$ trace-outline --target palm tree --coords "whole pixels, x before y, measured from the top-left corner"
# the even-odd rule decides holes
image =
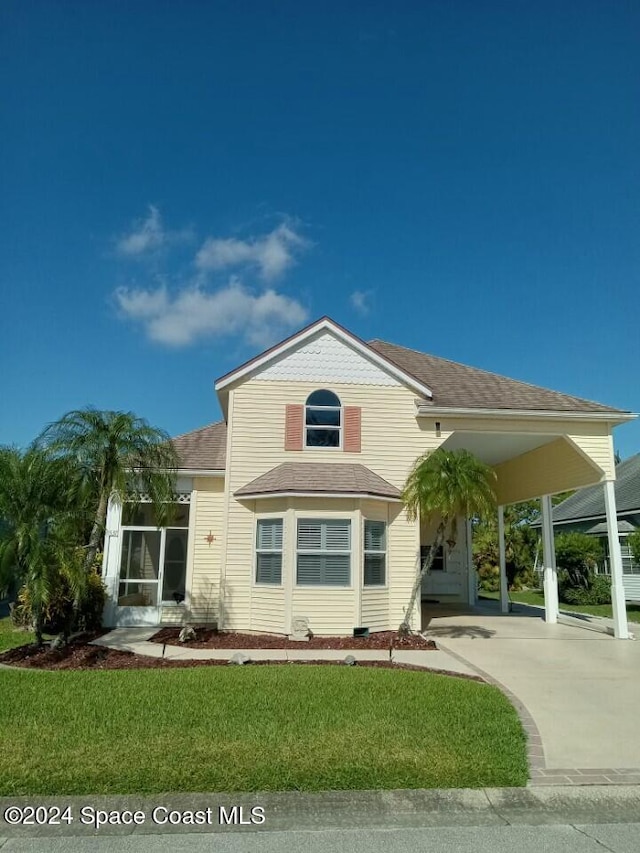
[[[154,506],[158,523],[162,524],[169,513],[175,490],[175,475],[178,462],[176,452],[168,434],[130,412],[104,411],[89,408],[71,411],[45,429],[39,440],[55,457],[71,461],[82,473],[84,484],[93,494],[92,523],[84,561],[85,570],[90,571],[100,546],[105,528],[109,498],[139,500],[143,495],[148,497]]]
[[[493,469],[465,450],[450,451],[440,448],[434,451],[427,452],[417,459],[404,485],[403,498],[409,521],[415,521],[419,518],[437,517],[439,520],[434,540],[416,578],[399,632],[406,635],[410,632],[410,622],[423,579],[430,569],[438,549],[446,543],[450,549],[455,546],[457,539],[457,517],[482,517],[494,511],[496,506],[495,483],[496,475]]]
[[[73,535],[78,523],[78,511],[79,479],[65,460],[51,458],[34,444],[24,452],[12,447],[0,447],[0,516],[2,523],[0,534],[0,589],[7,589],[15,585],[26,587],[37,643],[42,643],[42,628],[46,611],[59,586],[61,566],[71,566],[73,561],[69,558],[74,545]],[[83,594],[75,578],[69,578],[79,595]]]

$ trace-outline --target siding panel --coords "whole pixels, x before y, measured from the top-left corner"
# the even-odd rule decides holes
[[[223,538],[224,480],[220,478],[196,478],[193,485],[196,492],[196,514],[194,552],[190,596],[190,619],[200,623],[217,621],[219,617],[219,600],[220,578]],[[210,545],[207,539],[210,533],[214,538]]]

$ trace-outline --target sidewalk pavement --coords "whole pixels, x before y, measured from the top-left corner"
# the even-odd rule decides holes
[[[77,836],[133,836],[142,844],[142,835],[216,834],[215,850],[223,847],[222,834],[239,833],[256,832],[264,838],[274,832],[380,829],[396,830],[413,827],[472,827],[538,826],[564,824],[635,824],[640,814],[640,786],[611,788],[550,788],[418,789],[308,792],[194,793],[58,796],[0,798],[0,848],[4,839],[41,838],[41,849],[52,849],[50,841]],[[2,815],[12,815],[11,807],[23,808],[36,805],[49,809],[56,807],[70,810],[71,820],[60,824],[23,825],[16,819],[13,826],[2,819]],[[140,823],[124,825],[103,821],[99,827],[82,819],[81,808],[91,817],[97,811],[122,813],[125,809],[143,812],[144,820]],[[182,819],[172,822],[166,819],[168,811],[182,813],[210,810],[212,820],[197,824]],[[236,821],[221,821],[221,806],[229,816],[235,807]],[[263,810],[264,820],[250,820],[257,806]],[[279,849],[303,849],[287,846]]]

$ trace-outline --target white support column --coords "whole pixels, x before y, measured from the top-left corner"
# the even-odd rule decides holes
[[[115,625],[116,609],[117,605],[120,564],[120,554],[122,538],[121,522],[122,514],[122,504],[110,498],[107,511],[102,570],[102,580],[107,590],[108,596],[105,603],[103,622],[106,627],[111,627]]]
[[[619,639],[628,639],[629,637],[623,581],[622,559],[619,538],[615,494],[613,481],[609,480],[604,483],[605,508],[608,532],[609,556],[611,579],[611,595],[613,611],[614,629],[614,636]]]
[[[473,533],[471,520],[467,518],[466,523],[467,564],[468,570],[468,603],[472,608],[477,602],[477,576],[473,560],[473,552],[472,545]]]
[[[558,588],[552,513],[551,497],[547,494],[541,497],[542,519],[543,569],[543,583],[545,606],[545,621],[552,624],[557,623],[559,612]]]
[[[504,506],[498,506],[498,533],[499,553],[500,575],[500,607],[501,613],[506,614],[509,610],[508,587],[506,568],[505,529],[504,531]]]

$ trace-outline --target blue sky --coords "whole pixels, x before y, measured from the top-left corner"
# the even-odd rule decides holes
[[[0,399],[0,443],[26,444],[48,422],[82,405],[132,410],[175,435],[219,419],[212,380],[303,324],[326,313],[365,339],[380,338],[622,408],[639,412],[640,152],[640,6],[633,2],[443,2],[180,2],[93,2],[5,0],[0,7],[0,62],[2,227],[0,233],[2,395]],[[623,457],[640,451],[640,424],[619,427],[615,442]]]

